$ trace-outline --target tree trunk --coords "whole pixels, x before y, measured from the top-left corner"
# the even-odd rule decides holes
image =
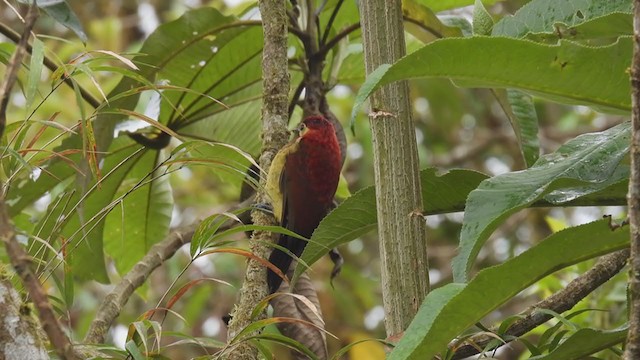
[[[42,331],[37,318],[34,312],[36,310],[21,302],[21,298],[8,279],[1,278],[0,284],[0,359],[5,360],[20,360],[24,359],[41,360],[45,360],[50,359],[45,347],[45,335]]]
[[[389,337],[393,337],[405,330],[413,318],[429,289],[425,220],[421,213],[423,208],[422,201],[415,130],[411,117],[408,86],[406,82],[398,82],[384,87],[371,97],[373,112],[370,116],[374,155],[375,184],[377,197],[378,229],[382,267],[382,287],[386,332]],[[366,70],[368,74],[381,65],[393,63],[406,54],[400,0],[372,0],[359,2],[362,25]]]
[[[260,0],[259,6],[263,24],[264,44],[262,64],[263,78],[262,130],[263,144],[260,160],[260,166],[264,171],[268,169],[275,154],[288,141],[288,104],[289,82],[287,51],[287,27],[286,4],[285,0]],[[248,263],[244,282],[239,297],[239,301],[233,312],[233,316],[228,328],[228,336],[230,340],[252,322],[251,313],[258,303],[267,295],[266,274],[266,268],[256,260],[250,259]],[[268,258],[271,249],[267,244],[272,238],[270,233],[262,231],[254,231],[250,243],[253,254],[264,259]],[[244,342],[225,357],[230,360],[243,359],[257,359],[257,350],[248,343]],[[273,217],[255,209],[252,214],[252,219],[255,225],[276,225]],[[260,190],[255,201],[262,202],[266,200],[265,196]],[[265,189],[263,180],[259,189]],[[266,175],[261,177],[266,180]]]
[[[631,245],[629,287],[630,298],[629,303],[629,331],[624,356],[626,360],[640,359],[640,0],[635,0],[634,5],[634,49],[631,70],[632,102],[632,141],[630,149],[631,165],[631,173],[629,182],[628,205],[631,239]]]

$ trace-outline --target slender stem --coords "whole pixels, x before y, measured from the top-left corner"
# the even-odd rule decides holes
[[[356,23],[347,27],[330,40],[326,44],[322,45],[320,49],[313,56],[320,58],[324,58],[328,52],[340,42],[344,38],[356,30],[360,28],[361,24],[360,23]]]

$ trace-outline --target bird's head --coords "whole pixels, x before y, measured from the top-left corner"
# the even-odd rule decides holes
[[[333,125],[324,117],[316,115],[314,116],[310,116],[306,118],[302,121],[298,127],[298,131],[301,137],[306,135],[304,134],[321,134],[334,131]]]

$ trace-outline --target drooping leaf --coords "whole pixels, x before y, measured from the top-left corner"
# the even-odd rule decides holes
[[[580,0],[566,1],[544,0],[533,0],[522,7],[512,16],[506,16],[495,25],[492,35],[497,36],[522,37],[530,33],[554,32],[554,26],[567,28],[575,26],[585,22],[615,13],[631,13],[632,7],[632,2],[628,0]]]
[[[598,189],[603,189],[611,185],[608,181],[615,173],[619,163],[628,151],[630,132],[629,123],[625,122],[606,131],[581,135],[561,146],[556,152],[542,157],[530,169],[500,175],[483,181],[478,188],[471,192],[467,200],[460,238],[460,253],[454,258],[453,265],[454,280],[458,282],[465,282],[469,271],[481,247],[492,232],[504,218],[527,206],[551,191],[558,189],[575,187],[587,184]]]
[[[83,43],[87,42],[87,36],[82,27],[78,18],[69,5],[66,0],[36,0],[37,6],[58,22],[71,30],[80,38]],[[34,0],[17,0],[24,4],[31,4]]]
[[[319,225],[300,258],[310,266],[334,247],[360,237],[377,226],[376,200],[374,187],[367,187],[348,198],[329,214]],[[470,191],[476,188],[486,176],[478,172],[467,170],[454,170],[438,176],[434,167],[421,171],[421,181],[423,193],[423,202],[425,206],[425,215],[443,213],[462,210],[466,198]],[[296,277],[303,271],[304,267],[296,268]]]
[[[532,360],[572,360],[583,359],[592,354],[625,341],[629,327],[627,326],[614,330],[603,330],[587,328],[578,330],[556,348],[549,354],[536,356],[529,358]]]
[[[584,225],[567,229],[552,235],[534,247],[500,265],[485,269],[467,284],[450,284],[435,290],[426,297],[417,314],[397,346],[389,356],[389,360],[406,359],[430,359],[447,348],[447,344],[458,335],[517,294],[543,277],[567,266],[607,253],[624,248],[628,243],[629,232],[627,228],[612,231],[605,219]]]
[[[518,140],[519,147],[526,166],[529,167],[538,159],[540,151],[538,137],[538,119],[532,97],[519,91],[511,89],[495,89],[493,92],[510,122]]]
[[[430,77],[443,77],[452,79],[461,85],[472,87],[513,88],[554,101],[591,106],[602,111],[627,112],[631,109],[627,69],[630,63],[632,46],[631,38],[621,38],[614,44],[601,47],[590,47],[564,40],[555,45],[540,44],[525,40],[499,37],[444,38],[426,45],[421,49],[408,55],[392,65],[383,65],[370,74],[357,95],[352,114],[353,119],[366,99],[377,89],[394,81]]]

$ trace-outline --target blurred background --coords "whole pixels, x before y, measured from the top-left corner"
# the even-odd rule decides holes
[[[410,82],[421,168],[433,166],[441,172],[457,168],[472,169],[490,175],[523,169],[524,165],[511,124],[489,90],[457,88],[449,80],[432,79]],[[191,258],[187,246],[152,274],[148,282],[132,297],[110,332],[109,342],[122,349],[131,323],[157,304],[167,291],[174,291],[192,279],[213,278],[228,282],[231,286],[213,282],[202,282],[190,289],[172,309],[183,318],[168,313],[162,330],[226,341],[226,328],[222,319],[232,308],[243,279],[246,259],[232,254],[212,254],[197,260],[179,277]],[[256,6],[254,2],[238,0],[66,0],[78,16],[88,36],[86,47],[67,29],[45,16],[38,21],[35,31],[46,45],[48,55],[66,63],[88,50],[107,50],[130,57],[140,49],[141,44],[159,25],[176,19],[190,9],[212,6],[226,14],[241,15]],[[379,275],[380,271],[376,233],[372,232],[339,248],[346,261],[341,274],[330,285],[329,278],[332,266],[328,258],[314,265],[311,274],[319,294],[328,330],[340,339],[329,339],[332,353],[349,343],[368,338],[385,339]],[[502,262],[563,227],[585,223],[607,214],[623,218],[625,209],[620,207],[585,207],[565,209],[533,209],[518,212],[494,233],[479,255],[477,268]],[[169,176],[174,203],[171,228],[187,225],[238,204],[241,182],[217,175],[205,167],[185,167]],[[603,115],[585,107],[535,101],[540,124],[539,137],[542,154],[552,152],[566,141],[582,133],[604,130],[625,120],[622,116]],[[455,255],[463,213],[427,216],[431,285],[436,288],[451,281],[451,259]],[[373,184],[371,142],[367,118],[361,113],[355,123],[355,135],[347,130],[349,141],[346,164],[343,171],[351,193]],[[580,304],[579,309],[605,309],[609,311],[587,311],[572,319],[610,328],[624,320],[625,281],[617,277]],[[55,121],[67,127],[79,122],[79,110],[74,91],[66,86],[51,91],[51,73],[44,71],[41,80],[35,118],[45,120],[55,115]],[[562,288],[571,280],[590,267],[591,263],[581,263],[546,278],[488,317],[483,325],[490,326],[525,309],[530,305]],[[112,287],[92,282],[76,287],[74,306],[58,309],[76,339],[82,339],[99,302]],[[344,76],[329,94],[330,107],[347,128],[355,93],[364,79],[361,55],[345,58],[341,72]],[[86,77],[76,79],[97,98],[113,89],[120,79],[118,73],[96,72],[94,81]],[[367,342],[351,349],[349,357],[357,360],[384,359],[383,346],[376,342]],[[18,87],[11,99],[9,122],[24,118],[33,108]],[[205,354],[199,346],[182,345],[164,348],[162,354],[172,359],[184,359]],[[18,31],[23,27],[14,10],[15,2],[5,0],[0,5],[0,20]],[[527,1],[507,0],[489,7],[490,13],[497,19],[520,8]],[[261,139],[256,135],[260,119],[256,117],[254,128],[245,130],[254,135],[243,150],[257,156]],[[51,200],[43,197],[25,212],[25,216],[36,218],[43,216]],[[500,358],[517,360],[525,347],[515,343],[497,353]],[[51,141],[59,133],[49,128],[36,141],[40,145]],[[468,7],[442,14],[471,18],[472,8]],[[416,49],[422,44],[407,33],[408,50]],[[122,276],[112,264],[108,271],[113,283]],[[276,359],[288,359],[287,350],[276,348]],[[237,235],[238,246],[246,246],[245,236]],[[300,112],[296,111],[291,121],[292,128],[299,119]],[[533,339],[541,333],[540,329],[529,336]],[[7,64],[1,63],[0,74]],[[0,36],[2,43],[10,41]]]

